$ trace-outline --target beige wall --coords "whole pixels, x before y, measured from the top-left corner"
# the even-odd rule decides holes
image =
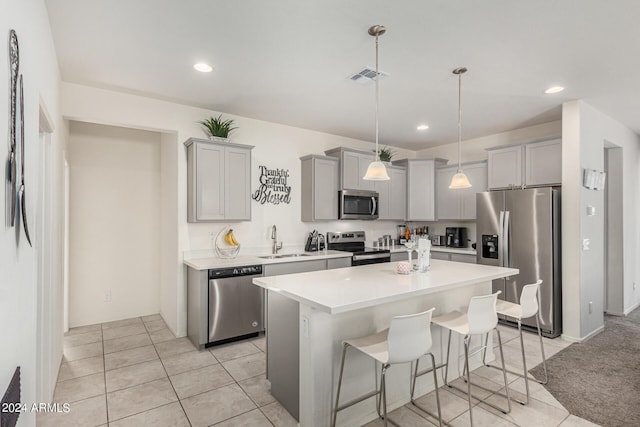
[[[160,296],[161,188],[160,133],[75,122],[70,122],[68,160],[70,168],[69,291],[69,321],[71,327],[158,313]],[[111,301],[105,302],[106,293],[111,294]]]
[[[622,192],[623,280],[624,313],[628,313],[640,304],[640,293],[634,286],[640,274],[637,256],[640,246],[640,228],[638,224],[638,201],[640,197],[639,175],[640,171],[640,137],[629,129],[583,101],[572,101],[563,105],[563,198],[562,202],[563,216],[563,319],[564,335],[569,338],[585,339],[603,327],[604,263],[604,192],[582,188],[582,172],[584,168],[604,170],[604,147],[622,147]],[[590,217],[585,214],[587,204],[596,207],[596,215]],[[582,250],[583,239],[591,239],[590,250]],[[593,308],[590,313],[589,306],[590,302]]]

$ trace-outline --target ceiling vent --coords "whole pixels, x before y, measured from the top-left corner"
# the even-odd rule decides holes
[[[365,68],[349,77],[353,81],[362,84],[370,84],[375,82],[376,73],[375,69],[369,67],[365,67]],[[379,73],[381,79],[387,78],[389,74],[384,72],[385,71],[380,70]]]

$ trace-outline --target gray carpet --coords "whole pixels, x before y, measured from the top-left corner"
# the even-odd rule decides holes
[[[640,426],[640,309],[636,309],[626,317],[605,316],[605,330],[584,343],[575,343],[546,360],[549,373],[549,382],[545,387],[570,413],[603,426]],[[537,378],[543,378],[543,370],[541,364],[529,371]]]

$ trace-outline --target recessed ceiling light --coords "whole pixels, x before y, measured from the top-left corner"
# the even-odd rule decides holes
[[[558,93],[564,90],[565,88],[561,86],[555,86],[551,87],[546,90],[545,89],[545,94],[553,94]]]
[[[425,124],[422,124],[417,126],[417,130],[421,130],[420,131],[429,129],[429,126]]]
[[[194,69],[201,72],[207,73],[212,71],[213,69],[214,68],[205,63],[197,63],[194,65]]]

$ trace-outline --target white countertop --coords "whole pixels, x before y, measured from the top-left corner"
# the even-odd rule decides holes
[[[506,268],[466,263],[432,260],[430,272],[422,273],[414,273],[407,275],[399,275],[396,271],[396,263],[385,263],[279,276],[254,278],[253,283],[268,290],[275,292],[306,305],[331,314],[336,314],[373,306],[422,295],[444,291],[518,274],[518,269]]]
[[[189,267],[199,270],[205,270],[218,268],[233,267],[252,265],[261,265],[308,261],[325,259],[352,257],[352,253],[343,251],[326,250],[328,251],[310,252],[299,251],[290,253],[304,253],[304,256],[276,258],[272,259],[264,258],[260,258],[260,256],[270,256],[270,254],[258,255],[249,255],[241,256],[231,259],[223,259],[212,256],[208,257],[184,259],[183,263]],[[283,255],[289,253],[285,251],[278,255]]]
[[[443,246],[431,246],[431,251],[436,252],[454,253],[467,255],[471,255],[475,256],[477,252],[475,249],[469,248],[455,248]],[[400,247],[397,246],[393,249],[391,249],[391,253],[405,252],[408,250],[404,246]]]

